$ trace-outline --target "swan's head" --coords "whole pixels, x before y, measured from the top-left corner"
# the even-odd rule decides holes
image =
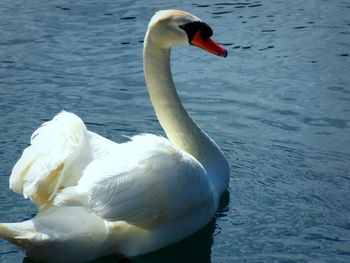
[[[152,18],[149,24],[147,33],[146,35],[147,41],[151,41],[159,46],[163,48],[169,48],[175,45],[190,44],[201,48],[216,55],[226,57],[228,52],[220,45],[211,39],[213,32],[209,26],[198,18],[187,12],[179,10],[163,10],[157,12]]]

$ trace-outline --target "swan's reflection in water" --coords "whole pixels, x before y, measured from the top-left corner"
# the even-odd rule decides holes
[[[155,263],[159,262],[174,263],[184,263],[188,262],[195,263],[211,263],[211,249],[213,242],[213,236],[216,225],[217,217],[221,217],[225,216],[228,208],[229,200],[229,192],[226,190],[221,198],[218,212],[216,217],[211,220],[204,228],[187,238],[170,246],[148,254],[130,259],[123,258],[119,255],[114,255],[108,256],[89,262],[90,263]],[[39,263],[27,257],[23,259],[23,263]]]

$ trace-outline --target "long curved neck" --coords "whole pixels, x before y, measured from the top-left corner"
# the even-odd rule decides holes
[[[176,91],[174,83],[172,78],[170,64],[170,48],[163,48],[158,45],[149,38],[147,32],[144,43],[144,69],[146,82],[152,104],[158,119],[168,138],[174,145],[195,157],[204,167],[213,185],[220,195],[227,187],[229,180],[229,166],[221,151],[212,139],[201,130],[191,118],[183,106]]]
[[[174,145],[192,155],[204,166],[211,181],[220,194],[227,188],[229,179],[229,169],[228,164],[221,151],[212,139],[201,130],[191,118],[181,103],[175,88],[171,73],[170,64],[170,48],[163,48],[152,42],[146,34],[144,45],[144,67],[145,77],[151,101],[158,119],[168,138]]]
[[[171,73],[170,64],[170,48],[162,48],[153,43],[146,37],[144,49],[144,68],[146,81],[151,101],[158,119],[168,138],[174,145],[197,158],[204,166],[209,160],[209,151],[214,147],[213,142],[196,124],[191,118],[181,103],[175,88]]]

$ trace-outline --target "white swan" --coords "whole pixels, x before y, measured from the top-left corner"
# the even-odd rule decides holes
[[[31,143],[14,167],[10,179],[10,189],[31,200],[39,209],[38,215],[32,219],[21,223],[8,223],[0,224],[0,236],[17,245],[31,257],[50,262],[84,262],[108,254],[119,253],[128,257],[143,254],[171,244],[197,231],[210,221],[217,209],[219,196],[227,188],[229,179],[229,170],[227,162],[218,146],[193,121],[183,107],[174,87],[170,69],[170,51],[172,46],[182,44],[192,44],[220,56],[226,56],[228,51],[210,39],[213,30],[198,18],[186,12],[177,10],[164,10],[156,13],[150,21],[144,43],[144,71],[149,94],[157,116],[169,139],[149,134],[144,134],[133,137],[129,142],[118,144],[87,130],[81,119],[72,113],[62,112],[36,130],[32,136]]]

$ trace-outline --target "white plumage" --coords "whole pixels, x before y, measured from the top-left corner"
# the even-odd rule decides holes
[[[82,172],[91,161],[98,158],[114,148],[117,144],[98,135],[87,130],[85,125],[79,117],[72,113],[64,111],[57,115],[50,121],[46,122],[34,132],[31,138],[31,145],[25,149],[21,157],[15,165],[10,176],[10,187],[15,193],[23,194],[25,198],[30,198],[40,209],[50,204],[58,190],[62,189],[68,186],[76,185],[81,176]]]
[[[72,113],[62,111],[50,121],[46,122],[33,133],[30,146],[26,148],[13,169],[10,178],[10,189],[31,200],[38,208],[39,212],[37,216],[25,222],[0,224],[0,237],[8,240],[24,250],[27,255],[48,262],[84,262],[107,254],[118,253],[128,256],[140,255],[171,244],[195,232],[209,222],[217,210],[219,196],[227,188],[229,177],[229,170],[227,162],[218,146],[197,126],[184,109],[175,90],[170,71],[170,49],[172,45],[189,43],[188,32],[184,29],[196,26],[206,27],[206,32],[210,32],[207,25],[198,22],[198,18],[186,12],[177,10],[168,10],[157,13],[152,19],[145,37],[144,56],[145,75],[150,97],[158,118],[169,139],[151,134],[143,134],[130,138],[129,142],[118,144],[88,130],[82,120]],[[202,29],[198,28],[196,43],[202,48],[207,49],[206,43],[210,43],[208,50],[215,54],[226,56],[228,52],[210,39],[201,40]]]
[[[208,194],[212,191],[205,171],[201,164],[193,157],[180,149],[176,149],[168,140],[162,137],[149,134],[144,134],[133,137],[130,142],[112,146],[106,154],[90,162],[84,170],[77,186],[68,187],[58,193],[54,203],[59,206],[72,205],[83,205],[90,211],[109,221],[126,220],[130,223],[141,226],[155,223],[176,218],[200,203],[207,201]]]

